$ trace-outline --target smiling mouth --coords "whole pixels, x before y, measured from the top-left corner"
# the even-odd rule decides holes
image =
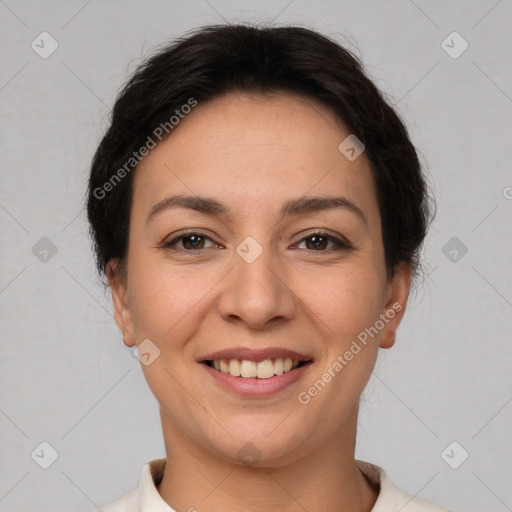
[[[246,378],[268,379],[277,376],[293,371],[305,365],[312,363],[312,360],[308,361],[301,361],[288,358],[277,358],[273,359],[268,359],[258,362],[247,360],[232,359],[210,360],[203,361],[204,364],[218,371],[235,377]]]

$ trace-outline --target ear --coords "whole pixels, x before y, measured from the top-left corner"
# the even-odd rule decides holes
[[[123,336],[124,344],[130,347],[135,346],[135,339],[133,329],[132,315],[128,299],[126,274],[120,267],[117,259],[111,259],[107,265],[107,276],[110,286],[114,308],[114,319]]]
[[[395,274],[388,284],[388,289],[384,308],[381,317],[385,323],[385,327],[381,332],[379,346],[386,349],[392,347],[395,342],[396,332],[405,312],[410,289],[411,279],[411,265],[408,263],[402,263],[397,268]]]

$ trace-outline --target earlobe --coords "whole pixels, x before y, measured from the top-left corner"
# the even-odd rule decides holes
[[[381,333],[379,346],[386,349],[390,348],[394,345],[396,338],[396,332],[405,312],[410,289],[411,279],[411,265],[408,263],[402,263],[397,268],[394,276],[389,284],[388,295],[383,313],[387,321],[385,326]]]
[[[117,259],[111,259],[107,265],[107,276],[110,286],[114,309],[114,318],[117,325],[122,334],[123,338],[124,344],[129,347],[135,346],[135,338],[133,334],[133,329],[132,316],[127,297],[127,283],[126,276],[120,270]]]

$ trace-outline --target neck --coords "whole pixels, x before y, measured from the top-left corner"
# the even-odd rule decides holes
[[[354,458],[357,410],[347,421],[347,425],[330,440],[322,440],[322,445],[286,464],[278,466],[260,463],[253,466],[240,465],[204,449],[162,418],[167,457],[167,463],[163,477],[157,488],[162,498],[175,510],[207,510],[211,512],[240,512],[248,510],[266,512],[271,509],[287,512],[310,510],[320,510],[324,512],[338,512],[346,510],[353,512],[371,512],[378,495],[357,467]]]

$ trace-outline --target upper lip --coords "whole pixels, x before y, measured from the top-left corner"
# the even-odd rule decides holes
[[[287,358],[300,361],[313,361],[312,357],[289,349],[277,347],[262,348],[258,349],[242,347],[236,347],[222,350],[209,354],[203,357],[199,358],[199,362],[232,359],[246,360],[258,362],[268,359]]]

